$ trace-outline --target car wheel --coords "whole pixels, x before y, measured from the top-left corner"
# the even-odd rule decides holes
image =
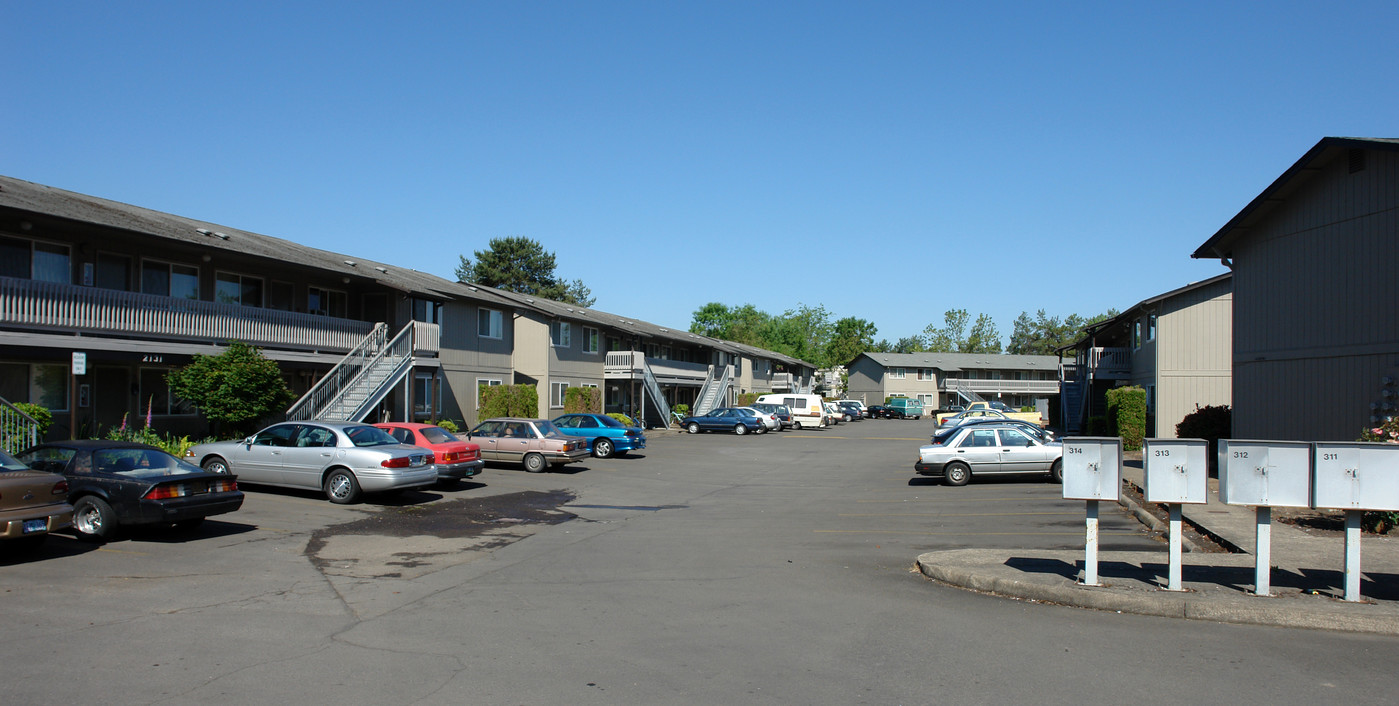
[[[799,421],[794,421],[793,426],[794,430],[799,430],[803,429],[802,423]]]
[[[1056,459],[1052,465],[1049,473],[1051,481],[1055,483],[1062,483],[1063,479],[1062,459]]]
[[[337,504],[348,504],[357,500],[361,494],[361,490],[357,480],[351,472],[345,469],[335,469],[328,474],[323,485],[324,492],[330,501]]]
[[[951,462],[945,468],[945,483],[950,486],[965,486],[969,481],[971,474],[969,467],[960,462]]]
[[[692,422],[687,427],[687,432],[691,434],[698,434],[701,430],[700,426],[696,423]]]
[[[73,526],[80,539],[93,542],[106,541],[115,535],[118,524],[113,510],[110,505],[101,499],[93,496],[84,496],[73,503],[74,507]]]
[[[209,472],[226,475],[231,473],[229,467],[225,459],[216,456],[208,459],[202,464],[202,468]]]
[[[598,439],[594,442],[593,455],[598,458],[610,458],[614,453],[614,443],[607,439]]]
[[[543,456],[536,453],[531,453],[525,455],[522,461],[526,471],[532,473],[539,473],[545,471],[548,465]]]
[[[741,424],[736,424],[734,429],[734,433],[738,435],[743,435],[748,433],[748,429],[745,425]]]

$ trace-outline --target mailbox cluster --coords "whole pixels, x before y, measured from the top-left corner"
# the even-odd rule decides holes
[[[1309,442],[1221,440],[1218,446],[1219,497],[1223,503],[1257,507],[1257,594],[1269,595],[1271,507],[1303,507],[1346,510],[1346,600],[1359,600],[1360,513],[1367,510],[1399,511],[1399,445],[1361,442]],[[1208,443],[1198,439],[1146,439],[1142,450],[1146,501],[1168,505],[1171,523],[1171,590],[1180,590],[1180,505],[1208,502]],[[1070,437],[1063,440],[1063,498],[1087,500],[1088,511],[1085,584],[1097,586],[1097,501],[1118,499],[1120,493],[1121,443],[1118,438]]]

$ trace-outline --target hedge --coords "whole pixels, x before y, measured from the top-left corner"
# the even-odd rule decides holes
[[[478,408],[478,419],[486,419],[500,417],[515,417],[536,418],[538,414],[538,395],[536,385],[529,384],[525,385],[479,385],[480,401]]]
[[[1122,439],[1124,450],[1141,450],[1146,424],[1146,393],[1143,388],[1136,386],[1113,388],[1106,393],[1107,407],[1107,421],[1111,429],[1110,433]]]
[[[602,413],[602,403],[600,389],[595,387],[570,387],[565,390],[564,413]]]

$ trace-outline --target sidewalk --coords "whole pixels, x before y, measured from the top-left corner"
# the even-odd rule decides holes
[[[1169,549],[1163,542],[1159,552],[1099,552],[1099,587],[1082,586],[1085,551],[1029,551],[968,549],[925,553],[917,558],[918,566],[924,575],[955,586],[1017,598],[1103,610],[1224,622],[1312,628],[1399,635],[1399,540],[1367,534],[1361,542],[1361,602],[1344,602],[1344,536],[1311,534],[1274,518],[1271,524],[1271,596],[1255,596],[1255,514],[1253,508],[1225,505],[1218,498],[1217,481],[1212,478],[1208,504],[1183,506],[1182,516],[1224,545],[1231,545],[1244,553],[1204,553],[1187,548],[1182,560],[1182,592],[1168,591]],[[1142,487],[1142,469],[1136,464],[1123,467],[1123,479]]]

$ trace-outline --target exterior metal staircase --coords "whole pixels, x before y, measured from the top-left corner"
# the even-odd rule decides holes
[[[362,421],[413,368],[414,333],[416,322],[410,322],[390,340],[387,327],[381,322],[348,354],[287,411],[288,420],[326,419],[331,420]]]
[[[648,362],[643,358],[642,366],[645,395],[647,405],[643,408],[644,424],[647,420],[651,421],[651,427],[669,427],[671,420],[670,406]],[[657,415],[653,420],[649,415],[652,411]]]
[[[696,401],[695,407],[692,413],[697,416],[706,414],[721,405],[723,401],[727,399],[727,394],[732,386],[733,368],[732,364],[722,366],[712,366],[709,374]]]
[[[37,444],[39,440],[38,435],[39,423],[28,415],[0,396],[0,449],[13,453]]]

